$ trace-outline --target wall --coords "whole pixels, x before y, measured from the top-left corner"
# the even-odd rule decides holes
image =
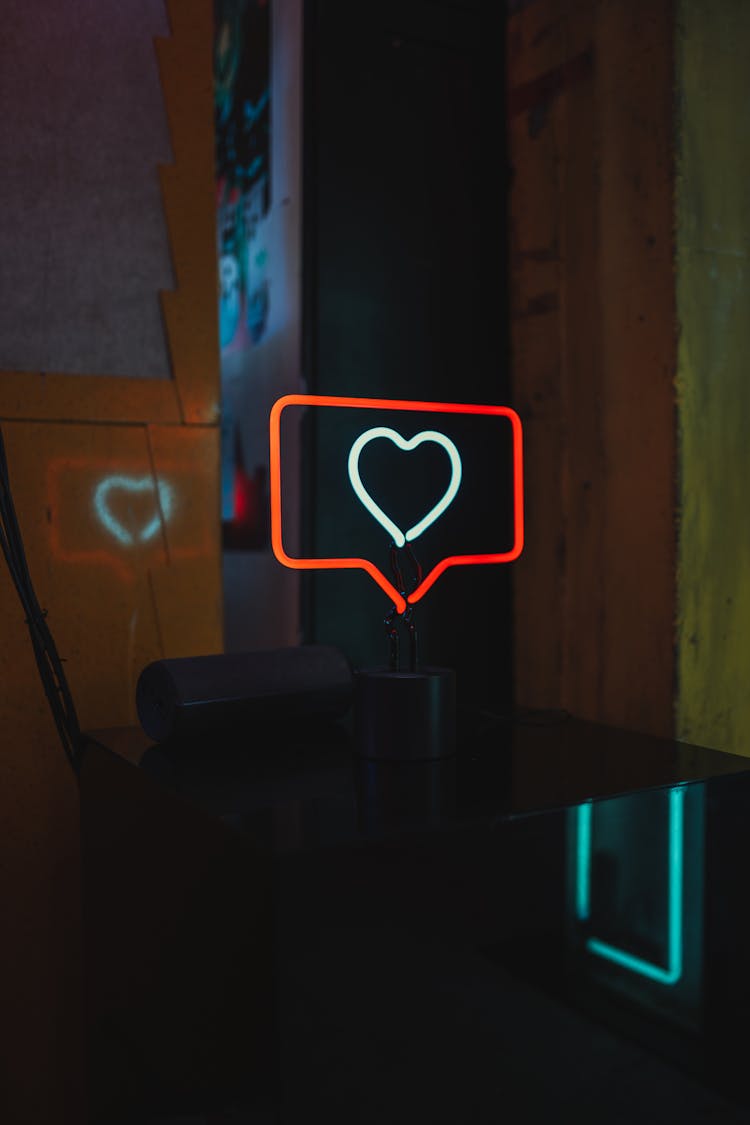
[[[28,207],[52,184],[57,218],[44,214],[50,289],[33,290],[48,303],[30,311],[23,334],[10,337],[0,377],[0,413],[17,511],[37,592],[62,655],[84,729],[134,722],[133,687],[142,665],[159,657],[221,650],[221,586],[219,544],[218,348],[214,210],[212,66],[212,6],[204,0],[178,0],[167,7],[146,2],[103,30],[96,4],[78,4],[61,25],[53,4],[34,7],[34,21],[21,3],[3,13],[14,65],[2,69],[3,120],[17,112],[25,127],[24,142],[35,157]],[[77,792],[46,709],[16,594],[4,569],[0,573],[0,824],[2,835],[0,886],[4,917],[0,986],[5,1031],[0,1078],[3,1120],[40,1123],[84,1120]],[[5,251],[18,264],[37,233],[15,184],[3,179],[2,234]],[[80,71],[103,51],[109,65],[97,74],[104,87],[67,100],[66,65]],[[108,163],[126,147],[131,151],[115,167],[126,178],[138,167],[139,190],[108,194]],[[31,283],[24,272],[2,273],[3,304],[22,305]],[[134,308],[149,307],[150,332],[127,339]],[[63,348],[50,294],[57,288],[66,311]],[[93,151],[80,169],[73,156],[89,135]],[[115,252],[118,245],[128,248],[127,268]],[[56,111],[65,100],[72,118]],[[158,232],[168,236],[167,258]]]
[[[341,0],[319,0],[307,9],[305,276],[305,372],[311,391],[321,394],[470,403],[508,404],[506,243],[505,230],[506,171],[502,10],[492,1],[451,4],[396,0],[375,7]],[[451,567],[420,603],[416,616],[422,662],[455,668],[460,703],[501,706],[511,697],[510,566]],[[383,621],[391,606],[381,590],[360,571],[326,570],[304,574],[306,636],[341,647],[357,667],[386,663],[388,650]],[[311,412],[306,427],[303,541],[307,557],[325,555],[347,516],[332,500],[336,445],[319,412]],[[505,498],[485,482],[480,490],[466,489],[459,499],[473,528],[502,521]],[[426,569],[443,556],[472,549],[449,541],[448,521],[441,521],[419,545],[418,554]],[[383,534],[374,558],[388,569],[388,538]],[[399,490],[385,485],[385,495],[398,498]],[[345,551],[363,551],[364,538]],[[408,494],[417,473],[401,489]]]
[[[168,377],[170,372],[166,340],[155,291],[174,287],[166,227],[160,204],[156,165],[171,160],[168,129],[153,55],[152,36],[169,34],[163,0],[134,0],[126,8],[112,0],[81,0],[74,21],[60,4],[5,5],[0,55],[4,109],[0,122],[0,147],[3,153],[3,209],[0,215],[0,259],[3,276],[3,299],[0,309],[0,370],[51,370],[75,373]]]
[[[270,173],[269,210],[262,223],[268,290],[268,317],[262,339],[222,354],[222,376],[224,488],[234,473],[235,439],[240,438],[245,471],[263,474],[266,490],[262,497],[265,508],[261,518],[268,536],[269,416],[272,405],[282,394],[302,392],[302,289],[301,274],[302,229],[302,0],[272,0],[270,7]],[[244,651],[298,644],[299,637],[299,574],[281,566],[271,552],[270,537],[252,550],[238,548],[225,533],[223,563],[225,644],[227,651]],[[290,482],[299,476],[298,441],[284,452]],[[290,487],[284,498],[292,521],[299,523],[299,489]]]
[[[750,477],[750,316],[750,271],[750,202],[747,186],[750,175],[750,73],[747,66],[747,45],[750,40],[750,7],[736,0],[711,5],[704,0],[681,0],[677,28],[677,68],[680,140],[676,203],[677,257],[677,307],[680,329],[678,359],[681,469],[679,487],[680,532],[678,582],[679,610],[679,687],[676,723],[681,738],[750,755],[750,527],[747,482]]]
[[[577,715],[655,733],[670,733],[673,725],[675,580],[674,508],[676,461],[674,414],[675,330],[673,258],[673,13],[671,5],[639,0],[541,0],[512,6],[508,35],[510,129],[513,400],[526,426],[527,539],[525,553],[514,568],[516,693],[520,705],[565,708]]]
[[[574,4],[541,0],[512,6],[509,39],[512,163],[513,375],[516,401],[527,424],[527,551],[516,567],[516,670],[519,702],[567,708],[581,715],[741,753],[750,753],[750,647],[750,542],[746,490],[750,461],[747,420],[750,413],[748,289],[750,134],[747,119],[750,84],[745,59],[750,13],[740,0],[681,0],[676,5],[594,0]]]

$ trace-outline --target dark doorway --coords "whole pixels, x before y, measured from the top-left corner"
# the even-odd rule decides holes
[[[305,11],[304,189],[304,374],[311,393],[510,405],[509,393],[506,200],[508,175],[505,123],[504,7],[495,0],[362,3],[349,0],[308,0]],[[423,661],[456,668],[461,703],[506,702],[511,697],[510,568],[487,566],[449,570],[418,606]],[[307,573],[302,601],[305,639],[339,644],[357,665],[385,663],[386,645],[382,621],[389,607],[383,594],[361,571]],[[338,516],[321,495],[319,426],[312,414],[306,427],[303,548],[306,555],[316,555]],[[509,504],[504,489],[492,481],[470,499],[476,521],[492,519]]]

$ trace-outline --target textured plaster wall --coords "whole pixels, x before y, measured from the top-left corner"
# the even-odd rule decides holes
[[[678,380],[680,431],[680,507],[677,731],[680,737],[750,756],[750,386],[750,66],[750,6],[742,0],[680,0],[676,39],[680,148],[677,184],[677,304],[679,323]]]
[[[4,4],[0,50],[0,147],[3,157],[0,220],[0,371],[49,371],[106,375],[170,377],[170,361],[157,292],[174,286],[166,224],[161,206],[157,165],[171,160],[169,136],[152,38],[170,34],[163,0],[77,0],[75,7],[44,0],[32,4],[9,0]]]

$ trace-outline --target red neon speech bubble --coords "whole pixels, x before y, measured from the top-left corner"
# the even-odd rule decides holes
[[[510,563],[518,557],[523,549],[524,530],[523,513],[523,464],[521,419],[510,407],[381,399],[292,394],[284,396],[275,402],[270,415],[270,488],[272,549],[277,560],[290,569],[361,569],[367,572],[393,602],[401,615],[409,604],[416,604],[448,568],[454,566]],[[513,545],[508,551],[496,553],[452,555],[440,560],[406,599],[374,563],[367,559],[358,557],[299,558],[288,555],[282,543],[282,496],[280,440],[281,414],[289,406],[313,406],[472,415],[491,415],[506,417],[512,426],[513,500]]]

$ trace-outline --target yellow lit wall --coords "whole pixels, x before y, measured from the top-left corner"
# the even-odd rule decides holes
[[[134,377],[0,370],[0,413],[16,506],[36,590],[63,658],[84,729],[134,722],[134,685],[141,667],[156,658],[220,651],[222,643],[219,532],[219,386],[215,236],[212,59],[212,5],[205,0],[175,0],[167,5],[171,35],[155,43],[173,156],[159,172],[175,280],[175,289],[160,294],[173,378]],[[40,1124],[85,1121],[82,1042],[80,897],[77,791],[66,767],[35,668],[22,612],[4,566],[0,566],[0,824],[2,831],[0,890],[4,919],[0,982],[5,1033],[0,1072],[3,1120]],[[84,25],[71,27],[72,38],[85,36]],[[131,144],[138,124],[127,123]]]
[[[750,70],[748,66],[750,6],[740,0],[712,4],[705,0],[680,0],[676,42],[679,98],[679,157],[676,197],[679,427],[680,431],[677,731],[686,739],[750,756],[750,346]]]

